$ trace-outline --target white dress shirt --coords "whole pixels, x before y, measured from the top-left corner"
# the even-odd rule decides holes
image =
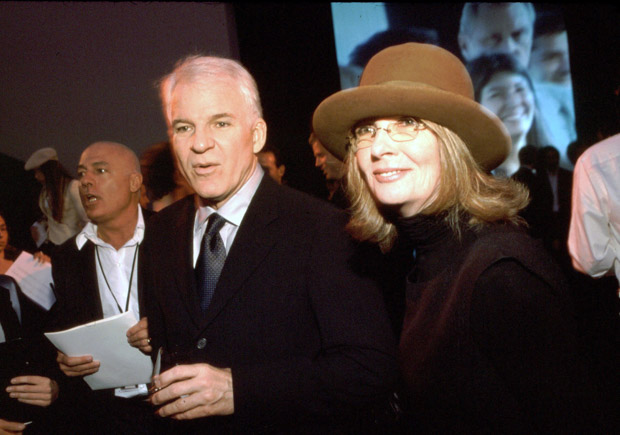
[[[88,240],[95,244],[96,249],[95,258],[97,272],[99,291],[103,312],[105,318],[125,312],[126,303],[129,297],[129,305],[128,310],[134,313],[136,320],[140,320],[138,297],[138,249],[144,235],[144,221],[141,209],[138,205],[138,220],[133,236],[118,250],[98,237],[97,232],[97,226],[90,221],[78,235],[76,239],[77,246],[80,251]],[[131,286],[128,284],[131,276]]]
[[[595,277],[601,277],[613,269],[617,278],[620,279],[620,133],[590,147],[581,155],[575,167],[573,178],[572,211],[568,243],[569,250],[575,269]]]

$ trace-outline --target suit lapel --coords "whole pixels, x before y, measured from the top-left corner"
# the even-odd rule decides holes
[[[195,209],[193,196],[188,196],[185,200],[184,206],[178,214],[177,218],[173,225],[173,233],[180,241],[171,245],[168,255],[172,255],[173,259],[171,263],[175,266],[169,272],[174,279],[176,284],[176,289],[196,327],[200,325],[203,319],[203,316],[200,309],[200,302],[197,292],[194,274],[193,259],[193,226],[195,213]]]
[[[82,286],[81,295],[77,295],[83,302],[88,318],[93,320],[103,318],[103,311],[102,309],[96,267],[95,246],[92,242],[88,241],[83,247],[78,255],[80,264],[79,273],[82,275],[80,281]]]
[[[242,285],[266,257],[268,253],[280,237],[276,231],[268,231],[267,227],[274,224],[278,217],[279,212],[277,199],[278,195],[278,187],[268,176],[264,176],[247,210],[228,255],[221,274],[211,303],[201,324],[202,328],[206,327],[221,311],[235,294],[239,291]]]

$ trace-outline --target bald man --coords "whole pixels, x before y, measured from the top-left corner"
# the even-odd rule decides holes
[[[81,232],[61,246],[52,261],[57,301],[51,312],[51,324],[49,329],[60,330],[131,311],[139,322],[127,331],[128,342],[145,353],[150,353],[151,349],[146,318],[141,318],[141,279],[138,272],[139,253],[145,227],[145,215],[139,205],[142,182],[139,160],[134,152],[122,144],[111,142],[97,142],[84,149],[77,169],[82,204],[90,221]],[[92,391],[83,380],[84,376],[97,372],[102,362],[94,361],[91,355],[70,357],[58,351],[57,363],[65,375],[65,389],[61,388],[61,394],[75,418],[75,430],[91,433],[149,433],[152,420],[152,411],[145,401],[146,385],[104,390]]]

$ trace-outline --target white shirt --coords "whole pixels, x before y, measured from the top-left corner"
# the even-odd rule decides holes
[[[200,252],[201,242],[208,223],[208,218],[212,213],[216,212],[227,221],[218,232],[224,243],[227,255],[229,252],[242,220],[257,189],[264,175],[264,172],[260,165],[256,164],[255,170],[247,181],[223,206],[216,210],[208,206],[198,207],[195,215],[194,226],[193,249],[193,263],[195,267]]]
[[[138,248],[144,237],[144,221],[141,209],[138,205],[138,221],[132,238],[127,241],[118,251],[111,245],[100,239],[97,234],[97,226],[89,221],[76,238],[77,247],[80,251],[88,240],[95,244],[96,249],[95,258],[97,271],[99,292],[104,318],[119,314],[125,311],[127,299],[129,296],[129,306],[128,310],[132,312],[137,320],[139,320],[138,286]],[[131,276],[131,286],[128,284]]]
[[[595,277],[601,277],[613,268],[616,277],[620,279],[620,133],[588,148],[578,160],[574,171],[572,199],[572,211],[568,243],[569,250],[575,269]]]

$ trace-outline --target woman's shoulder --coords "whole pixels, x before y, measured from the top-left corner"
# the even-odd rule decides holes
[[[511,270],[520,270],[526,273],[536,275],[552,287],[560,286],[565,280],[558,266],[552,256],[548,253],[540,240],[532,238],[523,227],[510,224],[497,224],[486,226],[478,232],[477,236],[472,245],[469,260],[475,264],[480,264],[480,267],[486,270],[499,263],[510,264],[517,267]]]

